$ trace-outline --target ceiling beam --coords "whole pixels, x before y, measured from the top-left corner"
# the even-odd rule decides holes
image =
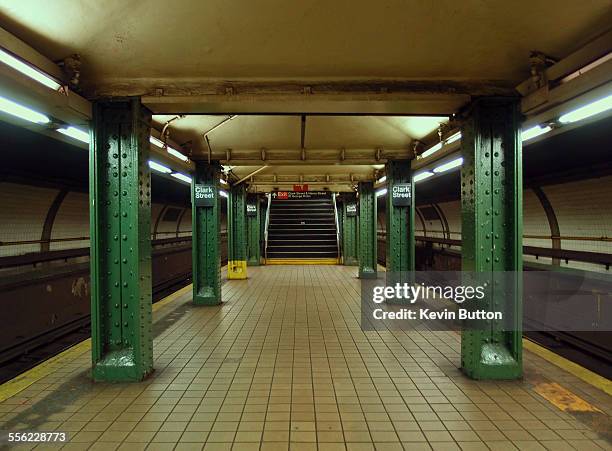
[[[408,80],[383,79],[371,80],[322,80],[212,81],[208,79],[145,79],[123,80],[99,85],[87,93],[91,96],[142,96],[143,103],[156,114],[266,114],[403,115],[453,115],[474,96],[501,95],[516,95],[514,88],[501,81]]]

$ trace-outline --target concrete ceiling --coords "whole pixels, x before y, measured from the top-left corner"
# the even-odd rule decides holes
[[[339,116],[306,116],[304,120],[304,147],[308,150],[323,150],[358,149],[374,151],[379,148],[385,150],[407,150],[414,139],[420,140],[437,129],[439,125],[447,122],[448,118],[443,116],[425,117]],[[294,150],[299,151],[302,147],[302,116],[271,116],[237,116],[215,129],[208,135],[213,151],[224,154],[227,148],[235,151],[250,150],[258,152],[262,149],[273,151]],[[228,116],[188,115],[171,122],[168,128],[171,140],[181,144],[188,144],[195,155],[207,153],[208,149],[202,135],[223,121]],[[161,131],[165,123],[175,117],[174,115],[153,115],[154,127]]]
[[[210,0],[204,1],[119,0],[0,0],[0,25],[55,62],[75,53],[82,57],[81,92],[91,98],[102,95],[139,95],[154,114],[154,127],[158,130],[178,112],[188,115],[170,124],[170,138],[194,159],[208,158],[208,147],[202,135],[232,113],[239,116],[210,133],[211,157],[232,168],[234,178],[242,178],[263,166],[267,167],[249,179],[257,189],[284,188],[297,181],[334,189],[348,189],[355,180],[371,179],[388,158],[408,158],[413,142],[433,135],[438,126],[476,95],[515,94],[514,87],[529,76],[529,52],[535,49],[554,58],[562,58],[608,28],[612,20],[611,0],[517,0],[513,1],[451,0],[386,0],[382,2],[355,0],[286,2],[279,0]]]
[[[249,181],[263,190],[276,186],[285,189],[294,183],[307,182],[314,186],[319,182],[325,186],[344,185],[349,188],[354,181],[371,180],[387,158],[407,158],[410,154],[411,144],[436,131],[440,125],[447,123],[448,117],[316,116],[236,116],[229,120],[228,116],[190,115],[178,118],[172,115],[153,115],[154,127],[161,132],[167,121],[173,120],[167,127],[168,139],[182,145],[184,150],[193,159],[207,159],[208,147],[202,135],[212,129],[208,135],[212,160],[220,160],[224,165],[233,167],[233,175],[238,179],[246,176],[263,166],[273,166],[256,174]],[[302,154],[302,129],[304,150]]]
[[[425,1],[413,0],[387,0],[378,3],[364,0],[306,0],[289,4],[281,0],[221,0],[168,2],[160,0],[135,1],[115,0],[1,0],[0,24],[51,58],[59,60],[75,52],[83,57],[83,79],[90,84],[102,84],[109,81],[132,83],[140,79],[346,79],[364,78],[375,79],[495,80],[510,82],[513,86],[529,76],[528,57],[530,50],[538,50],[555,57],[562,57],[608,26],[611,20],[610,0],[518,0],[514,1],[450,0]]]

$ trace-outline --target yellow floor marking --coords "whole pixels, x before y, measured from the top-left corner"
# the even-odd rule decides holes
[[[0,402],[1,402],[19,393],[41,379],[53,373],[54,369],[60,364],[66,361],[72,360],[91,350],[91,337],[71,347],[14,378],[0,385]],[[191,284],[173,293],[152,305],[152,312],[156,311],[192,290]]]
[[[533,353],[541,357],[595,387],[612,396],[612,381],[595,373],[548,350],[527,339],[523,339],[523,347]]]
[[[566,389],[557,383],[553,382],[551,383],[537,383],[534,388],[535,391],[554,405],[561,410],[567,412],[594,412],[603,413],[603,412],[581,398]]]
[[[335,265],[339,263],[337,258],[329,258],[327,259],[266,259],[265,264],[268,265]]]

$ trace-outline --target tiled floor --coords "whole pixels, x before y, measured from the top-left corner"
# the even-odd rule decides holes
[[[89,378],[90,355],[87,349],[75,357],[67,357],[54,364],[56,371],[0,405],[0,430],[69,431],[70,441],[63,449],[175,449],[297,451],[435,450],[526,449],[612,449],[606,438],[612,431],[593,432],[591,417],[579,418],[561,411],[532,390],[535,381],[554,381],[603,410],[602,417],[607,421],[612,410],[612,398],[533,354],[526,353],[526,379],[512,382],[477,382],[466,379],[458,369],[460,342],[455,332],[362,332],[359,323],[359,281],[355,278],[356,268],[337,266],[279,266],[250,268],[247,281],[228,281],[223,288],[224,305],[217,307],[192,307],[189,293],[155,312],[155,374],[140,384],[93,384]]]

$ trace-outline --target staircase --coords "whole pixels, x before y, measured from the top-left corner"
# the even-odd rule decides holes
[[[270,210],[266,256],[267,263],[337,263],[338,253],[337,232],[334,205],[331,197],[317,197],[309,199],[280,199],[272,198]]]

